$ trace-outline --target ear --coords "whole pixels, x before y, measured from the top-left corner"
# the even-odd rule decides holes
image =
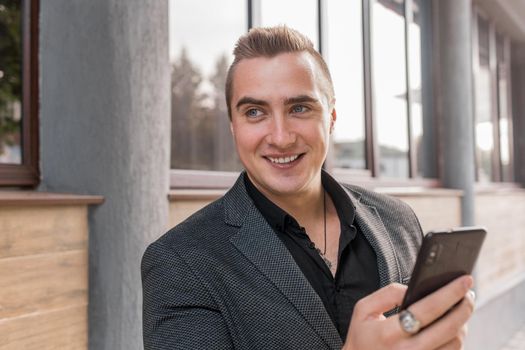
[[[235,136],[233,125],[231,120],[229,124],[229,125],[232,136]]]
[[[332,109],[330,121],[330,134],[332,133],[334,128],[335,122],[337,118],[337,115],[335,107],[333,108]]]

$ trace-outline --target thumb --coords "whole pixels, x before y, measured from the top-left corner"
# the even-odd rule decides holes
[[[401,304],[403,298],[407,288],[406,286],[398,283],[392,283],[382,288],[360,300],[356,305],[354,311],[356,317],[363,319],[370,317],[376,317],[388,311]]]

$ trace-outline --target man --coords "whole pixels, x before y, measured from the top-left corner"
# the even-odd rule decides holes
[[[226,82],[226,99],[237,151],[245,169],[228,193],[171,230],[148,248],[143,258],[144,316],[144,343],[146,349],[385,349],[456,349],[461,347],[465,324],[473,310],[473,302],[467,292],[472,284],[472,278],[466,275],[411,306],[403,324],[397,315],[388,317],[401,302],[422,237],[420,226],[411,209],[400,201],[352,186],[342,186],[321,169],[327,154],[330,136],[337,118],[332,82],[325,62],[305,36],[286,27],[253,29],[238,41]]]

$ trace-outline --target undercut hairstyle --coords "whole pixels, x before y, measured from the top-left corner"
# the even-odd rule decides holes
[[[328,99],[328,103],[331,104],[334,98],[334,91],[332,79],[327,65],[323,58],[315,48],[312,42],[308,37],[297,31],[286,26],[275,26],[277,27],[253,28],[247,33],[239,38],[233,52],[234,56],[234,60],[230,66],[227,74],[225,88],[225,95],[229,119],[232,120],[231,102],[233,91],[233,77],[236,67],[242,60],[261,57],[272,58],[280,54],[306,52],[312,56],[324,78],[324,89]]]

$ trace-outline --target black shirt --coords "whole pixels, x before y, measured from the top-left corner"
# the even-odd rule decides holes
[[[329,175],[322,171],[322,183],[326,192],[331,198],[337,211],[341,226],[337,270],[334,277],[326,264],[318,253],[314,244],[309,238],[304,228],[291,216],[264,196],[251,182],[249,178],[245,175],[245,183],[248,193],[261,213],[288,249],[305,276],[319,296],[344,342],[345,341],[355,304],[358,300],[371,293],[379,288],[379,277],[375,252],[355,222],[355,208],[345,190]]]

